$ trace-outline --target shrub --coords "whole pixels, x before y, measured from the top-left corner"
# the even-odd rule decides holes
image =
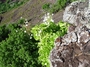
[[[3,39],[4,41],[7,37],[8,39],[8,35],[10,32],[6,27],[6,25],[2,25],[4,26],[0,26],[0,43]]]
[[[48,3],[43,5],[45,7],[43,8],[46,12],[47,11],[51,13],[55,13],[59,11],[60,9],[64,9],[64,7],[68,4],[66,3],[70,3],[77,0],[56,0],[56,3],[54,4],[48,5]],[[46,7],[47,9],[48,10],[45,9]],[[50,8],[50,6],[51,6],[51,7]]]
[[[50,52],[54,45],[54,41],[57,37],[62,36],[66,33],[68,26],[68,24],[64,23],[61,21],[57,24],[56,24],[49,19],[52,17],[46,18],[46,16],[44,20],[45,22],[39,25],[36,25],[36,26],[32,28],[31,32],[33,33],[35,39],[40,41],[38,44],[39,49],[38,54],[39,52],[39,58],[38,58],[40,62],[41,62],[43,66],[48,67],[50,67],[49,60],[49,56]]]
[[[26,29],[16,27],[19,26],[17,24],[13,25],[15,24],[11,24],[7,27],[10,31],[11,29],[11,33],[8,34],[8,38],[7,38],[1,42],[0,43],[0,67],[42,67],[40,63],[38,61],[38,50],[37,45],[38,41],[36,41],[33,37],[31,33],[29,34],[24,30]]]
[[[48,10],[50,7],[50,3],[47,3],[42,6],[42,7],[44,10]]]
[[[18,24],[24,24],[25,23],[25,19],[24,18],[20,18],[18,21]]]

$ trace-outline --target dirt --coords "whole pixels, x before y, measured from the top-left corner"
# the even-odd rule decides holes
[[[3,18],[1,24],[3,24],[15,22],[21,18],[19,17],[22,17],[28,19],[28,20],[31,26],[31,23],[33,25],[41,23],[43,19],[42,17],[43,17],[45,13],[42,9],[42,5],[45,3],[55,3],[56,0],[29,0],[27,3],[15,9],[9,11],[3,14],[0,15],[4,17]],[[58,21],[62,20],[63,10],[61,11],[57,12],[59,13],[54,14],[53,19],[56,21],[54,22],[58,22]]]
[[[53,18],[55,22],[56,23],[63,19],[63,14],[64,10],[60,10],[60,11],[56,13],[53,17]]]

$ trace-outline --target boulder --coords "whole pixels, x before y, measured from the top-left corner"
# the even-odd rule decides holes
[[[82,24],[88,27],[89,28],[90,28],[89,24],[90,26],[89,20],[90,22],[90,9],[88,9],[87,5],[83,6],[84,2],[83,2],[76,1],[72,3],[68,6],[67,6],[63,15],[63,21],[67,22],[76,26],[80,25],[81,24]]]
[[[51,67],[90,67],[90,29],[89,29],[85,26],[81,26],[79,30],[79,27],[77,27],[72,31],[69,32],[61,38],[62,37],[58,37],[55,42],[55,46],[52,50],[50,54],[50,57]],[[70,27],[72,27],[71,25]]]
[[[90,11],[87,7],[86,9],[84,5],[84,7],[79,7],[80,4],[81,6],[83,2],[80,2],[76,1],[70,4],[70,5],[66,7],[63,17],[63,21],[67,22],[71,24],[68,29],[67,34],[66,34],[62,37],[58,37],[55,41],[54,48],[51,50],[50,55],[50,64],[51,66],[49,67],[90,67],[90,28],[89,24],[90,26],[89,20],[90,22],[90,14],[89,16]]]

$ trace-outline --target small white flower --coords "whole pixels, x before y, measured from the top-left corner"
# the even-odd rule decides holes
[[[51,18],[51,22],[54,22],[53,18],[52,20]]]
[[[53,13],[52,16],[54,15]]]
[[[48,14],[47,18],[49,19],[50,17]]]
[[[31,35],[30,38],[31,39],[32,39]]]
[[[45,20],[44,18],[43,22],[47,21]]]
[[[28,24],[24,25],[27,26],[28,26]]]
[[[50,13],[47,13],[47,15],[50,15]]]
[[[22,30],[22,29],[23,28],[19,29]]]
[[[40,29],[39,33],[43,32],[41,31]]]
[[[33,36],[33,34],[30,35]]]
[[[21,20],[23,17],[20,17]]]
[[[23,32],[26,33],[26,30]]]
[[[16,32],[18,32],[17,29]]]
[[[29,21],[24,22],[27,24],[28,22]]]
[[[47,65],[47,63],[44,64]]]
[[[53,13],[51,16],[50,13],[46,13],[48,14],[45,14],[43,22],[47,25],[49,25],[49,22],[54,22],[54,20],[52,18]]]
[[[47,17],[45,17],[44,20],[47,21]]]

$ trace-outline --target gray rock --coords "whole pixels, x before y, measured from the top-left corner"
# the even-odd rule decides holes
[[[70,5],[66,7],[63,17],[63,19],[64,21],[69,23],[71,24],[69,28],[68,27],[67,35],[66,33],[63,37],[59,37],[56,39],[54,44],[55,46],[52,50],[50,54],[50,63],[51,67],[90,67],[90,24],[89,22],[90,18],[90,14],[89,16],[90,11],[86,8],[83,6],[79,7],[79,5],[82,5],[82,2],[79,2],[77,1],[70,4]]]
[[[90,25],[89,21],[90,23],[90,10],[86,8],[89,8],[84,6],[83,7],[84,2],[80,2],[76,1],[70,4],[70,5],[66,7],[63,17],[63,21],[67,22],[76,26],[80,25],[81,24],[82,24],[88,27],[89,28],[90,28],[89,24]]]
[[[50,57],[51,67],[89,67],[90,66],[89,62],[90,64],[90,40],[89,29],[88,28],[84,26],[83,28],[83,25],[79,31],[76,26],[75,30],[72,31],[74,32],[70,32],[65,35],[61,38],[60,37],[56,39],[55,43],[55,47],[53,49],[50,54]]]

